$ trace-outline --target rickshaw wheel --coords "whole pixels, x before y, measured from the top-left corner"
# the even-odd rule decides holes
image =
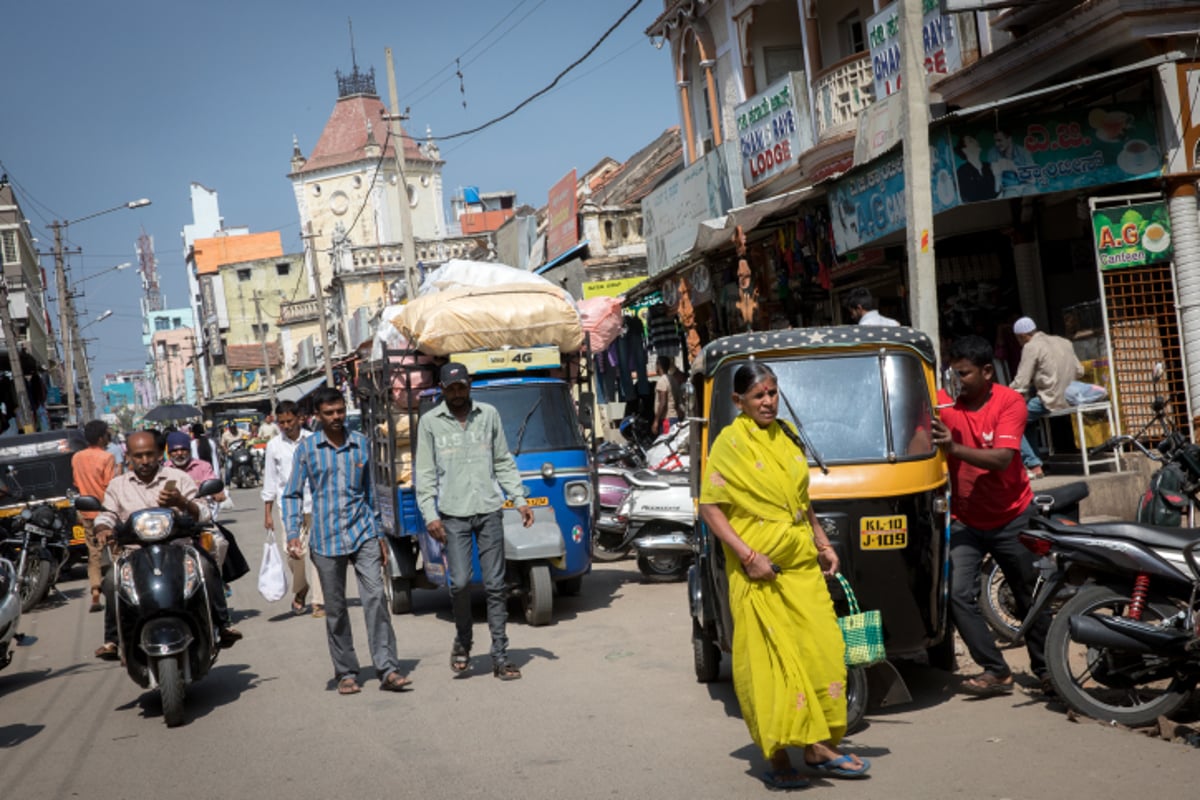
[[[864,722],[868,700],[868,682],[865,667],[850,667],[847,671],[846,704],[847,724],[847,733],[852,733],[859,729]]]
[[[412,610],[412,581],[405,578],[396,577],[388,578],[385,574],[384,583],[391,613],[395,615],[410,614]]]
[[[549,624],[552,618],[553,598],[553,583],[550,576],[549,567],[545,565],[537,565],[529,568],[528,573],[528,587],[523,599],[525,619],[527,623],[533,626],[543,626]]]
[[[695,674],[698,682],[705,683],[716,681],[719,677],[721,661],[721,653],[719,648],[705,633],[698,621],[693,617],[692,645],[693,649]]]

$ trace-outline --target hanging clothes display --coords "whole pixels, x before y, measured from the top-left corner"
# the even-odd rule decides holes
[[[650,346],[656,353],[658,357],[665,357],[674,359],[680,353],[680,336],[676,316],[670,312],[665,305],[656,305],[649,308],[649,328],[648,335]]]

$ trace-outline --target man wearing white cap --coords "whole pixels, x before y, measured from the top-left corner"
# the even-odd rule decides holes
[[[1013,325],[1013,331],[1022,348],[1018,371],[1009,387],[1027,396],[1028,417],[1025,435],[1021,443],[1022,460],[1031,478],[1043,478],[1042,462],[1028,440],[1030,428],[1037,426],[1037,421],[1052,411],[1068,408],[1067,390],[1071,383],[1083,375],[1084,370],[1075,353],[1072,343],[1064,338],[1050,335],[1038,330],[1035,322],[1030,317],[1021,317]]]

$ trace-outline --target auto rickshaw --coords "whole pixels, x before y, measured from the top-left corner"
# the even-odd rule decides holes
[[[708,344],[692,375],[699,424],[693,424],[693,496],[698,498],[700,481],[713,440],[738,412],[732,401],[734,371],[751,358],[767,363],[778,376],[780,392],[779,418],[796,425],[812,470],[809,491],[817,515],[839,555],[843,575],[848,578],[863,610],[881,610],[888,659],[928,659],[932,665],[952,670],[954,655],[948,624],[948,556],[950,491],[945,459],[931,438],[931,421],[936,402],[935,352],[928,336],[907,327],[840,326],[738,334]],[[704,683],[718,678],[722,651],[730,652],[732,637],[724,549],[700,521],[696,562],[689,575],[689,597],[693,622],[693,647],[696,677]],[[885,662],[866,670],[850,670],[847,694],[852,728],[865,709],[868,677],[883,706],[911,699],[895,668]],[[832,580],[831,592],[840,615],[846,613],[841,588]]]

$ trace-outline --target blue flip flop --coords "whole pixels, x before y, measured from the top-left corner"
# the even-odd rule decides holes
[[[781,770],[768,770],[759,777],[769,789],[785,791],[808,788],[812,783],[793,767]]]
[[[806,767],[829,777],[844,779],[854,779],[865,778],[870,767],[870,761],[861,758],[861,766],[856,768],[853,766],[854,762],[849,755],[842,755],[836,758],[817,763],[806,763]]]

